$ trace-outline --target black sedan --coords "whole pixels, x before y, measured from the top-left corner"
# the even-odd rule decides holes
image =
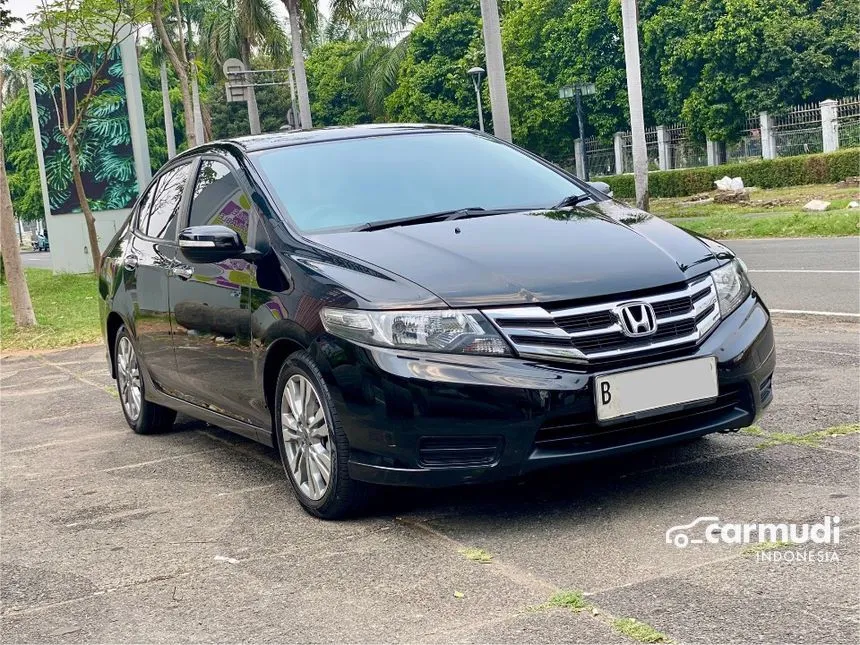
[[[624,452],[748,426],[771,400],[775,353],[768,311],[748,281],[744,265],[726,248],[619,203],[554,166],[518,148],[474,131],[451,127],[389,125],[274,134],[210,143],[173,158],[142,192],[127,223],[106,250],[100,280],[103,330],[126,421],[138,434],[164,431],[180,411],[277,448],[297,499],[311,514],[333,519],[357,510],[373,491],[370,485],[447,486],[514,476],[539,468]]]

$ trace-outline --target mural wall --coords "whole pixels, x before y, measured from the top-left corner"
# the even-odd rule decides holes
[[[85,124],[79,132],[79,161],[86,194],[94,211],[121,209],[131,207],[138,193],[120,48],[114,48],[103,73],[98,80],[97,94],[90,106]],[[60,93],[56,72],[52,75],[34,70],[33,79],[51,214],[80,212],[80,205],[74,185],[68,147],[59,125],[56,105],[60,105]],[[65,85],[71,108],[76,97],[84,95],[102,59],[84,49],[78,49],[77,54],[78,62],[69,67]]]

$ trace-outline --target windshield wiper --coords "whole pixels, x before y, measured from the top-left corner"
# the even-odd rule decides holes
[[[522,207],[489,210],[482,207],[467,207],[407,217],[376,222],[370,222],[353,229],[353,231],[372,231],[401,226],[405,226],[440,221],[445,221],[523,211]]]
[[[576,194],[570,195],[561,200],[558,204],[554,205],[550,210],[576,206],[585,201],[592,200],[593,197],[584,193]]]

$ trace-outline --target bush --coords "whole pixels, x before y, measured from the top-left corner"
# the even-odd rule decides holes
[[[742,178],[746,186],[755,186],[761,188],[772,188],[821,183],[834,183],[860,174],[860,147],[829,153],[798,156],[716,166],[653,172],[649,172],[649,188],[651,197],[681,197],[714,190],[714,181],[725,176]],[[634,181],[632,174],[594,178],[609,184],[617,198],[631,198],[635,196]]]

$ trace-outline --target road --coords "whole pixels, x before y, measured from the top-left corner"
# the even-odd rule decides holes
[[[52,260],[50,252],[43,252],[25,251],[21,253],[23,265],[30,268],[41,268],[52,269]]]
[[[743,259],[750,270],[752,282],[761,293],[769,307],[777,311],[834,313],[860,315],[860,237],[846,238],[766,239],[758,240],[734,240],[724,242]]]

